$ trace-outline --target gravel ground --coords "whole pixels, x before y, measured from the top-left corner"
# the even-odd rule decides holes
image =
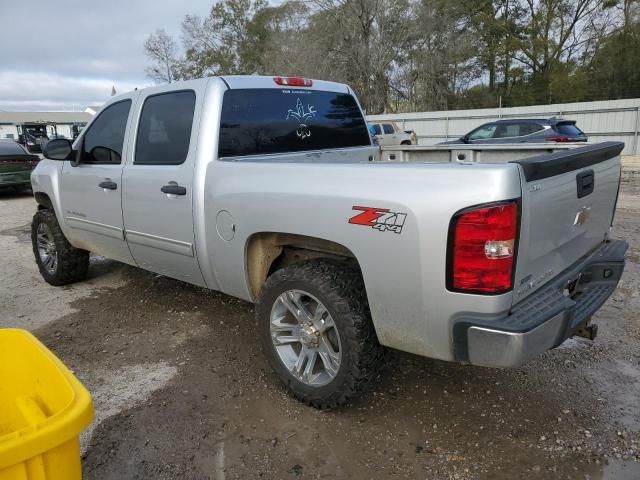
[[[5,252],[0,295],[2,325],[29,328],[68,365],[91,391],[96,407],[96,420],[82,437],[84,478],[89,479],[339,479],[400,478],[423,479],[512,479],[517,478],[640,479],[640,176],[625,175],[613,234],[631,242],[626,272],[618,290],[594,319],[601,328],[596,343],[574,338],[521,369],[499,370],[450,364],[390,351],[383,370],[367,395],[337,410],[324,413],[304,406],[287,396],[269,370],[257,346],[252,304],[97,257],[92,258],[89,281],[62,288],[50,287],[40,279],[32,257],[28,225],[36,204],[29,195],[0,193],[0,248]]]

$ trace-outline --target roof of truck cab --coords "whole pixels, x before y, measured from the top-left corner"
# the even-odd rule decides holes
[[[278,77],[286,78],[288,77],[274,75],[270,76],[254,75],[226,75],[220,77],[227,85],[231,89],[245,89],[266,88],[306,90],[337,91],[336,92],[352,93],[347,85],[335,82],[313,79],[307,79],[312,81],[312,86],[308,87],[278,85],[274,79]]]
[[[213,76],[175,82],[170,84],[171,90],[187,89],[197,85],[205,84],[213,79],[220,79],[230,89],[289,89],[293,90],[322,91],[336,92],[353,94],[353,92],[347,85],[329,81],[312,79],[312,86],[308,87],[278,85],[275,81],[276,76],[246,75],[226,75],[224,76]],[[129,97],[133,92],[130,91],[121,93],[111,98],[102,108],[122,100]],[[139,92],[147,92],[155,90],[159,91],[166,91],[167,84],[161,84],[135,90]],[[84,114],[90,117],[92,115]]]

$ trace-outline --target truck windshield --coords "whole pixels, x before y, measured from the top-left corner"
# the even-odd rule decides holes
[[[228,157],[271,154],[365,146],[370,146],[371,142],[366,123],[356,101],[352,95],[343,93],[322,91],[287,89],[233,89],[225,92],[222,107],[218,157]]]

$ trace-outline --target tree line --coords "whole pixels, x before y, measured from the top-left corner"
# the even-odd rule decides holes
[[[205,17],[188,14],[183,18],[180,42],[160,29],[150,35],[143,46],[152,64],[147,70],[148,77],[159,83],[212,75],[237,74],[273,74],[333,80],[351,85],[358,94],[364,109],[369,113],[422,111],[539,104],[640,97],[640,0],[287,0],[275,6],[264,0],[219,0]]]

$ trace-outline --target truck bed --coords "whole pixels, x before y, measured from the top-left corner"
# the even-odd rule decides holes
[[[556,143],[524,144],[484,145],[410,145],[381,147],[380,161],[432,163],[441,163],[445,162],[456,163],[506,163],[511,161],[544,154],[548,154],[585,146],[585,143]]]

